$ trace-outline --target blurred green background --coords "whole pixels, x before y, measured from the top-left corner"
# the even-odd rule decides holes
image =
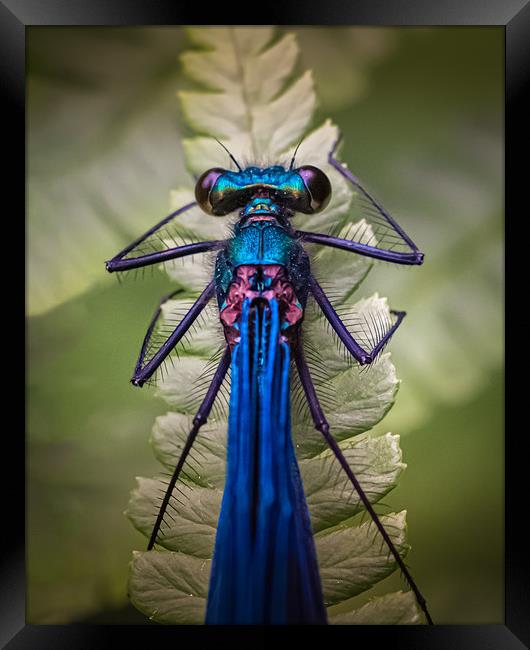
[[[193,183],[184,167],[180,139],[186,130],[174,93],[190,84],[182,75],[178,54],[191,47],[182,28],[30,28],[28,52],[28,378],[27,497],[27,619],[29,623],[108,622],[145,622],[127,603],[126,584],[131,551],[146,544],[122,514],[137,475],[149,476],[159,469],[147,442],[154,418],[168,409],[149,389],[135,390],[128,382],[146,326],[160,296],[171,289],[168,278],[157,272],[120,284],[104,271],[103,262],[168,212],[169,189]],[[300,69],[313,68],[320,105],[315,125],[329,115],[345,134],[342,158],[375,193],[427,255],[424,267],[411,269],[378,263],[359,291],[359,298],[377,291],[409,314],[390,348],[402,383],[395,406],[377,429],[399,433],[407,468],[397,488],[383,501],[392,508],[408,510],[410,553],[407,560],[437,623],[500,623],[504,621],[503,550],[503,377],[502,314],[503,214],[502,210],[504,34],[502,28],[296,28],[296,32],[301,49]],[[406,587],[396,574],[376,587],[372,593]]]

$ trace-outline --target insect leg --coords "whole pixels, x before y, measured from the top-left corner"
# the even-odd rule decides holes
[[[424,613],[429,624],[434,624],[427,608],[425,599],[419,590],[393,543],[361,486],[352,471],[338,444],[330,433],[328,423],[320,405],[308,367],[303,354],[302,346],[299,342],[294,353],[296,365],[314,423],[316,429],[321,432],[358,494],[360,499],[389,548],[405,578],[415,595],[418,603]]]
[[[388,342],[402,321],[407,312],[395,311],[390,312],[397,316],[397,320],[371,351],[365,351],[352,336],[334,309],[322,288],[313,276],[310,276],[309,281],[310,288],[312,293],[327,319],[347,349],[358,362],[362,365],[371,363],[382,349]]]
[[[193,426],[187,438],[182,452],[167,488],[148,544],[147,550],[151,550],[154,545],[172,493],[199,430],[202,425],[206,423],[208,417],[215,399],[229,367],[231,354],[228,345],[219,364],[206,394],[193,420]]]
[[[153,374],[170,353],[187,331],[213,296],[215,291],[215,286],[214,281],[211,281],[169,337],[147,363],[143,365],[144,360],[149,341],[157,320],[160,314],[162,304],[172,296],[175,292],[169,295],[163,300],[155,314],[150,324],[143,342],[140,353],[131,382],[137,386],[142,386]]]
[[[348,170],[346,166],[336,159],[334,155],[341,138],[338,138],[328,155],[328,163],[353,186],[359,199],[364,205],[364,209],[369,221],[374,223],[377,231],[387,233],[382,235],[382,240],[390,241],[392,245],[389,249],[382,246],[370,245],[372,238],[366,243],[341,238],[319,233],[297,231],[297,235],[304,241],[311,243],[316,243],[351,251],[373,258],[406,265],[421,265],[424,260],[424,255],[412,240],[396,221],[374,197],[364,188],[356,177]],[[393,250],[397,244],[408,250]],[[375,238],[376,233],[372,233]]]
[[[106,269],[109,273],[130,270],[168,261],[174,259],[221,248],[224,244],[224,240],[212,240],[208,241],[196,242],[177,247],[167,249],[167,250],[156,252],[134,258],[122,259],[126,252],[120,252],[117,256],[106,262]]]
[[[353,252],[373,258],[405,265],[421,265],[424,260],[424,254],[418,250],[408,253],[381,249],[365,244],[321,233],[316,233],[305,231],[296,231],[296,236],[300,237],[303,242],[320,244]]]
[[[171,221],[176,217],[197,205],[196,202],[192,202],[171,213],[126,247],[110,260],[106,262],[106,269],[110,272],[124,271],[159,263],[185,256],[220,248],[225,243],[221,240],[217,240],[197,242],[169,248],[161,236],[165,228],[169,226]],[[164,246],[165,250],[156,251],[155,244]],[[146,252],[145,248],[147,244],[155,252]],[[136,255],[126,258],[127,254],[134,253],[137,248]]]

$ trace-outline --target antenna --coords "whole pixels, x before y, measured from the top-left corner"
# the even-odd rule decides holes
[[[302,143],[304,138],[302,138],[296,147],[289,167],[289,170],[290,172],[293,168],[294,163],[297,151]]]
[[[239,171],[243,171],[241,167],[235,158],[225,145],[216,138],[214,137],[218,144],[222,146],[225,151],[226,151],[233,162],[234,162],[237,167]]]

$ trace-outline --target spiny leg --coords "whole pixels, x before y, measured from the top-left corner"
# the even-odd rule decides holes
[[[106,268],[109,273],[130,270],[164,262],[186,256],[218,249],[226,243],[222,240],[212,240],[192,243],[162,251],[157,252],[135,258],[125,259],[120,258],[121,253],[113,259],[106,262]]]
[[[353,185],[368,201],[371,205],[390,226],[396,234],[400,236],[405,243],[409,246],[414,256],[414,261],[405,261],[408,257],[409,253],[395,253],[398,257],[401,256],[403,263],[422,264],[425,256],[419,250],[417,246],[398,223],[388,212],[381,203],[376,200],[363,186],[357,178],[352,173],[349,169],[334,157],[336,151],[342,137],[340,134],[328,155],[328,160],[329,164]],[[392,259],[386,258],[390,261],[399,261],[396,258]],[[379,259],[385,259],[384,257]]]
[[[142,386],[153,374],[171,352],[188,330],[215,293],[215,286],[214,281],[211,281],[169,337],[145,366],[142,366],[145,356],[148,343],[160,313],[163,302],[164,302],[177,292],[170,294],[162,301],[150,324],[144,339],[133,377],[130,381],[137,386]]]
[[[200,428],[206,422],[217,394],[229,367],[231,354],[229,346],[227,347],[216,371],[206,394],[193,420],[193,426],[187,438],[180,457],[169,483],[158,514],[150,539],[147,550],[151,550],[154,545],[174,488]]]
[[[320,244],[336,248],[353,252],[376,259],[407,265],[421,265],[424,260],[424,254],[418,250],[409,253],[380,249],[370,245],[337,237],[322,233],[316,233],[298,230],[295,235],[301,238],[302,242]]]
[[[400,324],[407,312],[399,311],[390,311],[397,316],[396,321],[388,331],[374,347],[371,351],[367,351],[362,348],[352,336],[334,309],[322,288],[313,276],[310,276],[309,281],[310,289],[314,297],[329,322],[347,349],[358,362],[362,365],[370,363],[374,360],[377,355],[388,342]]]
[[[147,350],[148,345],[152,334],[162,310],[163,305],[173,297],[183,290],[179,288],[174,291],[167,294],[161,298],[151,320],[145,335],[135,368],[135,373],[140,369]]]
[[[143,244],[145,246],[151,238],[156,239],[158,244],[164,243],[159,233],[176,217],[197,205],[195,201],[181,207],[170,214],[131,243],[110,260],[106,262],[106,269],[111,273],[139,268],[194,254],[221,248],[226,243],[222,240],[216,240],[197,242],[174,247],[159,251],[155,250],[151,241],[151,246],[155,252],[139,255],[135,257],[125,258],[125,256]]]
[[[372,238],[367,242],[363,243],[326,234],[301,231],[297,231],[296,235],[306,242],[320,244],[354,252],[373,258],[400,264],[411,265],[421,265],[424,260],[424,255],[412,240],[396,221],[374,197],[362,186],[360,182],[347,167],[334,157],[335,152],[340,141],[340,136],[328,154],[328,163],[353,186],[358,196],[367,203],[367,212],[370,221],[384,229],[382,239],[393,242],[389,250],[381,246],[369,245],[377,233],[372,233]],[[409,249],[403,252],[391,249],[400,244]]]
[[[321,408],[303,352],[300,342],[296,347],[294,353],[296,365],[314,423],[316,429],[321,432],[358,494],[361,501],[368,512],[389,548],[402,572],[415,595],[418,603],[423,611],[429,624],[434,624],[427,609],[426,602],[409,572],[391,539],[381,522],[373,507],[350,467],[339,446],[329,431],[329,425]]]

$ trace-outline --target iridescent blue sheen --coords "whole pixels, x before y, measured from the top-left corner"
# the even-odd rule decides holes
[[[291,437],[289,385],[290,350],[286,343],[278,344],[280,321],[277,302],[271,299],[269,312],[264,312],[262,323],[256,313],[251,314],[248,300],[244,303],[241,321],[241,340],[233,349],[228,437],[227,475],[218,525],[209,589],[205,623],[210,624],[323,624],[327,622],[309,513]]]
[[[237,209],[252,210],[252,205],[247,205],[257,198],[268,199],[272,210],[278,214],[282,213],[288,216],[292,215],[293,209],[305,212],[311,211],[311,196],[302,173],[298,170],[286,170],[279,165],[266,168],[250,167],[238,172],[215,170],[216,178],[211,187],[209,185],[209,175],[198,182],[199,191],[196,195],[199,202],[208,213],[218,216],[223,216]]]
[[[239,172],[234,172],[228,171],[219,177],[212,188],[212,192],[217,192],[222,193],[239,190],[252,186],[259,185],[272,188],[284,193],[296,194],[306,192],[304,182],[299,173],[295,170],[286,170],[281,166],[272,166],[267,168],[249,167]]]
[[[244,301],[240,319],[233,325],[241,332],[232,352],[231,391],[229,417],[227,475],[216,539],[207,604],[206,624],[326,624],[326,616],[309,514],[291,438],[289,387],[290,349],[285,339],[280,343],[280,334],[290,323],[281,320],[277,300],[269,299],[269,309],[259,316],[257,310],[250,311],[249,298]],[[239,173],[227,172],[218,178],[212,189],[215,195],[212,206],[226,202],[218,214],[229,208],[230,197],[239,196],[240,217],[226,246],[218,253],[215,271],[216,292],[220,313],[227,307],[227,296],[238,266],[281,266],[286,271],[301,312],[306,304],[309,273],[309,259],[287,217],[291,215],[288,201],[309,196],[300,174],[275,166],[264,169],[250,167]],[[262,281],[264,291],[272,277],[264,274]]]
[[[295,291],[300,291],[299,298],[304,305],[306,293],[304,289],[309,272],[309,263],[305,251],[294,235],[294,231],[284,216],[285,210],[278,199],[270,196],[249,197],[240,214],[242,218],[235,224],[233,234],[227,247],[218,254],[215,274],[218,303],[220,307],[224,304],[224,299],[233,275],[234,269],[241,265],[262,265],[267,264],[284,266],[292,277]],[[256,184],[261,187],[270,186],[281,192],[289,192],[291,197],[296,192],[305,192],[302,178],[294,171],[286,171],[282,166],[272,166],[267,168],[249,167],[240,172],[227,172],[220,176],[211,191],[232,193],[237,190],[243,191]],[[270,216],[270,219],[255,219],[260,216]]]
[[[215,279],[217,299],[219,308],[223,308],[226,294],[234,273],[234,269],[241,265],[271,264],[284,266],[288,272],[296,294],[301,304],[305,306],[310,268],[308,256],[300,242],[294,237],[294,233],[287,224],[284,224],[274,218],[270,220],[246,221],[239,221],[234,228],[234,233],[227,247],[219,252],[217,256],[215,271]]]
[[[245,217],[250,215],[267,214],[282,215],[282,210],[279,204],[269,197],[256,197],[248,202],[243,211],[242,215]]]
[[[259,221],[247,222],[237,226],[235,234],[228,247],[228,255],[234,267],[244,264],[277,264],[288,267],[291,249],[297,243],[275,219],[270,221]]]

